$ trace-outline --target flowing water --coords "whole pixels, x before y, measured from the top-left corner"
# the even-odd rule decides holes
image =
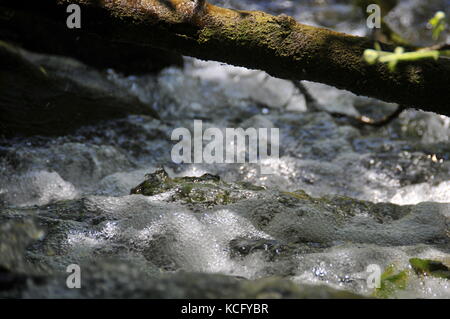
[[[450,260],[450,118],[409,109],[390,124],[381,128],[363,127],[344,117],[333,117],[329,111],[380,117],[394,110],[396,106],[316,83],[304,82],[306,88],[322,107],[319,111],[309,111],[306,99],[291,82],[271,77],[264,72],[186,57],[185,69],[167,68],[158,75],[124,76],[110,70],[98,74],[117,88],[137,97],[158,112],[162,120],[136,115],[83,127],[72,134],[55,138],[41,137],[3,140],[0,149],[0,218],[4,242],[10,263],[22,271],[51,276],[74,262],[104,275],[104,280],[115,281],[121,268],[109,268],[107,263],[95,264],[106,258],[125,263],[139,274],[154,278],[164,273],[175,280],[178,273],[222,274],[236,278],[257,279],[278,276],[292,280],[297,285],[323,285],[364,295],[373,293],[366,283],[368,265],[375,264],[383,270],[392,264],[398,272],[406,269],[409,274],[407,286],[391,294],[397,297],[450,297],[448,279],[418,276],[411,271],[409,259],[414,257],[438,260],[448,264]],[[194,119],[202,120],[204,128],[280,128],[280,158],[261,163],[274,173],[262,176],[255,164],[174,164],[171,158],[173,128],[193,128]],[[345,1],[247,1],[213,1],[227,7],[263,10],[276,14],[285,13],[303,22],[363,36],[367,32],[361,14]],[[181,185],[153,196],[130,195],[130,190],[159,168],[164,168],[171,177],[198,176],[208,173],[220,176],[221,180],[236,188],[236,197],[230,202],[206,202],[178,196]],[[402,2],[388,17],[396,28],[417,41],[424,41],[429,32],[424,21],[438,9],[450,9],[450,1],[435,1],[431,4],[412,0]],[[27,289],[24,296],[78,296],[57,287],[56,282]],[[12,240],[22,222],[29,219],[32,243]],[[123,273],[124,287],[140,277],[129,271]],[[212,184],[212,192],[218,196],[224,186]],[[241,187],[239,182],[247,182],[265,188]],[[106,296],[117,296],[106,289]],[[24,255],[18,250],[26,248]]]

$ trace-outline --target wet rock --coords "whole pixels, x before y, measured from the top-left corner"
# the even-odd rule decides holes
[[[27,177],[32,180],[34,176],[36,182],[43,184],[48,181],[48,186],[40,185],[39,188],[53,188],[57,183],[67,190],[64,194],[56,190],[53,195],[47,194],[49,201],[52,197],[61,198],[60,195],[66,198],[74,197],[75,192],[68,182],[76,187],[92,185],[92,182],[96,183],[106,176],[133,165],[128,156],[121,149],[108,145],[98,145],[94,144],[65,142],[57,143],[54,141],[49,145],[30,148],[30,145],[24,144],[19,147],[8,148],[4,149],[3,166],[0,174],[2,178],[0,182],[1,187],[8,193],[17,194],[17,196],[23,196],[22,202],[31,195],[22,193],[39,193],[38,188],[30,189],[31,183],[26,184],[24,189],[13,183],[13,181],[18,179],[12,175],[21,173],[22,177]],[[49,175],[41,172],[57,172]],[[39,177],[36,181],[36,173]]]
[[[143,104],[135,97],[117,88],[113,83],[100,74],[73,60],[60,57],[44,57],[27,52],[4,42],[0,42],[0,62],[2,66],[0,76],[0,94],[2,98],[0,102],[0,109],[2,113],[2,119],[0,125],[0,135],[10,136],[33,135],[60,135],[65,134],[83,125],[95,123],[100,120],[123,117],[129,114],[146,114],[154,117],[158,116],[151,106]]]
[[[142,180],[142,176],[144,176],[148,170],[153,170],[150,168],[148,169],[142,169],[129,172],[121,172],[110,175],[107,176],[100,181],[99,188],[96,192],[100,195],[123,196],[129,194],[131,189]]]
[[[323,286],[313,286],[305,285],[299,286],[288,280],[280,278],[271,278],[255,281],[238,280],[232,277],[216,274],[186,273],[182,272],[171,275],[148,275],[139,268],[124,262],[112,262],[107,260],[83,267],[84,271],[85,284],[82,289],[67,289],[63,276],[53,278],[45,285],[33,285],[23,292],[22,296],[27,298],[138,298],[165,299],[169,298],[184,299],[195,299],[199,298],[214,299],[244,299],[267,298],[271,299],[290,298],[361,298],[361,296],[337,290]]]
[[[30,271],[34,272],[31,265],[26,260],[24,256],[25,248],[33,241],[43,238],[44,234],[30,218],[26,219],[18,220],[8,220],[0,225],[0,267],[4,271],[23,273]],[[4,216],[0,215],[2,222]]]
[[[385,174],[398,180],[400,185],[403,186],[422,183],[426,181],[432,181],[439,173],[444,168],[442,164],[439,160],[434,160],[425,154],[417,152],[410,152],[404,151],[397,154],[387,153],[379,153],[373,157],[365,158],[362,163],[368,168],[381,171]]]
[[[245,184],[223,182],[219,177],[207,174],[197,177],[171,177],[162,169],[148,176],[146,181],[134,189],[135,195],[119,197],[93,196],[36,207],[7,209],[2,212],[3,225],[33,214],[38,226],[46,234],[34,244],[11,248],[21,261],[25,256],[46,275],[45,283],[16,287],[24,296],[67,297],[144,297],[194,296],[224,298],[233,292],[234,296],[251,297],[256,296],[283,297],[341,296],[328,288],[308,288],[308,283],[317,283],[363,295],[371,294],[363,284],[365,267],[373,263],[384,265],[394,262],[407,263],[410,258],[430,253],[430,247],[446,247],[449,243],[448,232],[449,204],[432,203],[404,206],[382,203],[376,204],[340,196],[313,197],[302,191],[282,192]],[[87,279],[85,284],[92,288],[81,293],[67,290],[59,276],[72,263],[80,264]],[[416,283],[419,279],[414,277],[403,293],[417,293]],[[217,287],[200,290],[202,281],[217,281]],[[433,291],[438,294],[442,283],[436,282]],[[233,200],[222,200],[227,191]],[[117,272],[132,272],[122,278]],[[271,281],[274,275],[285,279]],[[196,278],[197,284],[192,284],[189,278]],[[246,278],[237,282],[236,277]]]
[[[246,256],[254,252],[259,251],[269,252],[272,255],[279,255],[284,247],[283,245],[275,240],[259,239],[237,238],[230,241],[231,257]]]
[[[235,202],[240,199],[246,198],[254,193],[249,191],[263,190],[264,188],[245,183],[229,184],[222,181],[219,176],[209,174],[205,174],[199,177],[190,177],[170,178],[167,172],[163,169],[159,169],[153,173],[146,175],[146,180],[131,190],[131,194],[141,194],[147,196],[152,196],[164,193],[171,192],[170,200],[175,201],[180,200],[186,203],[193,204],[202,204],[208,207],[216,205],[226,205]]]
[[[4,204],[24,206],[39,205],[43,205],[55,201],[66,199],[74,199],[78,194],[74,186],[70,183],[62,179],[59,174],[55,172],[39,171],[33,171],[17,177],[4,179],[0,184],[3,187],[0,195],[0,199]]]
[[[0,213],[0,297],[17,298],[21,296],[22,291],[24,291],[29,284],[43,284],[45,281],[45,276],[39,267],[35,267],[28,259],[26,253],[26,248],[32,243],[43,238],[45,234],[30,217],[21,218],[17,219],[5,220],[3,214]]]

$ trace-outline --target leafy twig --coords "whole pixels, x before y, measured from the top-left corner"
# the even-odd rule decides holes
[[[438,11],[433,18],[429,20],[429,24],[431,25],[432,29],[432,34],[433,40],[437,41],[441,33],[445,30],[447,25],[446,20],[445,22],[446,17],[445,13],[441,11]]]

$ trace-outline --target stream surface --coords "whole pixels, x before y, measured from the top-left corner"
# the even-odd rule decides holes
[[[409,258],[433,259],[450,266],[450,118],[414,110],[405,111],[389,125],[379,128],[361,126],[344,117],[333,117],[330,111],[379,118],[395,110],[396,106],[316,83],[304,82],[304,86],[320,105],[320,109],[311,112],[304,96],[291,82],[274,78],[263,72],[185,57],[185,69],[167,68],[157,75],[124,76],[112,70],[101,72],[90,69],[89,80],[100,78],[99,88],[105,83],[138,98],[158,112],[162,120],[136,115],[83,127],[67,136],[1,140],[0,152],[0,274],[5,270],[16,284],[23,276],[35,279],[0,291],[0,296],[39,297],[230,297],[340,296],[341,291],[371,297],[375,291],[367,287],[368,265],[378,265],[383,272],[390,267],[408,274],[405,286],[393,286],[387,297],[426,298],[450,298],[449,279],[414,274]],[[261,176],[259,164],[175,164],[171,158],[171,135],[174,128],[193,129],[194,119],[202,120],[204,128],[280,128],[280,158],[263,161],[261,165],[272,170],[273,174]],[[364,36],[367,31],[361,14],[345,1],[246,1],[210,1],[223,6],[292,15],[299,21]],[[426,43],[430,33],[425,22],[438,10],[445,10],[450,17],[450,1],[410,1],[403,1],[387,18],[394,27],[415,42]],[[220,180],[194,182],[178,179],[164,189],[150,196],[139,194],[130,195],[130,191],[158,169],[164,169],[171,178],[209,174],[220,176]],[[79,71],[86,67],[65,58],[46,59],[46,66],[78,81],[85,81],[87,75]],[[66,267],[71,264],[81,265],[88,289],[72,290],[65,287]]]

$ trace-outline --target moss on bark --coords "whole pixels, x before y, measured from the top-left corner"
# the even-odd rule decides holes
[[[390,72],[385,65],[368,65],[362,58],[364,50],[375,46],[371,40],[298,23],[294,19],[284,15],[274,16],[259,11],[241,11],[221,8],[202,1],[180,0],[131,0],[113,1],[91,0],[44,0],[40,5],[46,4],[48,9],[39,11],[41,15],[65,23],[56,9],[58,4],[79,3],[82,7],[84,32],[100,35],[114,41],[159,47],[202,59],[215,60],[249,68],[260,69],[280,78],[316,81],[351,91],[358,94],[446,115],[450,115],[448,106],[450,99],[450,61],[443,58],[437,61],[427,60],[399,64],[396,72]],[[394,50],[390,45],[383,45],[383,50]],[[11,3],[18,1],[5,1]]]

